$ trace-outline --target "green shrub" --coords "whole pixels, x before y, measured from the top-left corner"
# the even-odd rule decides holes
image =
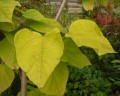
[[[71,67],[69,68],[70,72],[69,80],[67,84],[67,86],[66,95],[64,96],[109,96],[109,94],[111,90],[111,86],[110,82],[106,79],[105,78],[102,72],[96,67],[92,65],[93,66],[89,66],[84,68],[80,70],[81,69],[71,68]]]

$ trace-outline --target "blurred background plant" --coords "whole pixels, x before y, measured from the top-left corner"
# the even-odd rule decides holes
[[[69,80],[67,86],[66,95],[64,96],[109,96],[109,94],[111,91],[111,84],[104,76],[104,75],[97,66],[90,65],[92,66],[88,66],[80,70],[81,69],[71,68],[73,67],[68,68],[70,69],[70,75]]]
[[[22,7],[21,6],[22,10],[33,9],[35,9],[39,11],[43,14],[47,16],[50,16],[46,14],[49,14],[51,11],[51,6],[48,6],[49,2],[49,0],[17,0],[21,3]]]

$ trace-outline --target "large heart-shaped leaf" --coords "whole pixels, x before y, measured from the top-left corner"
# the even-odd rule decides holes
[[[15,6],[20,6],[19,2],[14,0],[0,0],[0,22],[12,22],[13,11],[14,11]]]
[[[78,67],[79,68],[83,68],[83,67],[91,64],[87,58],[86,59],[86,55],[85,57],[80,50],[71,38],[67,38],[65,39],[64,40],[64,53],[62,57],[61,56],[61,61],[68,62],[69,65]]]
[[[75,21],[71,24],[69,31],[69,34],[73,40],[77,45],[78,46],[80,47],[83,46],[89,47],[94,49],[97,54],[98,52],[98,55],[102,55],[108,53],[115,53],[115,52],[109,42],[103,35],[101,31],[95,22],[94,22],[90,20],[86,20],[83,19]]]
[[[91,10],[93,10],[94,4],[94,0],[82,0],[82,4],[83,6],[86,11]]]
[[[0,50],[0,56],[3,61],[3,63],[4,61],[6,65],[7,65],[12,69],[17,69],[18,67],[16,58],[16,54],[14,45],[10,43],[7,39],[3,39],[0,43],[0,48],[1,52]]]
[[[55,28],[55,29],[50,32],[46,33],[43,37],[40,33],[34,32],[33,32],[27,29],[23,29],[18,32],[17,33],[15,36],[14,41],[16,49],[17,59],[19,66],[24,70],[31,81],[39,87],[43,87],[49,77],[53,71],[60,61],[60,57],[61,57],[63,53],[64,45],[61,37],[60,32],[59,30]]]
[[[53,96],[63,96],[65,91],[66,85],[68,78],[69,73],[66,65],[61,63],[55,68],[55,69],[47,81],[44,87],[40,89],[41,92],[46,93],[47,96],[50,96],[48,95]]]
[[[4,64],[0,64],[0,94],[4,91],[9,87],[10,87],[10,86],[14,79],[14,74],[13,70],[8,67]]]

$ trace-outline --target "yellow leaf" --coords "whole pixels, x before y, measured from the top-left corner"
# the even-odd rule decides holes
[[[0,64],[0,94],[4,91],[9,87],[10,87],[10,86],[14,79],[14,74],[13,70],[9,68],[9,67],[4,64]]]
[[[67,82],[69,73],[68,70],[67,66],[63,63],[61,62],[55,69],[52,74],[51,74],[44,87],[39,90],[44,93],[48,96],[50,95],[51,96],[63,96],[64,95]]]
[[[16,33],[14,40],[16,51],[17,58],[18,64],[26,73],[29,79],[35,84],[39,87],[39,88],[44,86],[47,80],[51,74],[54,70],[57,65],[58,65],[60,61],[60,57],[61,57],[63,53],[64,45],[60,33],[59,29],[55,28],[50,32],[46,33],[43,37],[40,33],[30,31],[29,29],[23,29]]]
[[[88,47],[93,48],[98,55],[102,55],[108,53],[115,53],[115,52],[112,47],[108,40],[104,37],[101,31],[95,22],[94,22],[90,20],[86,20],[82,19],[80,20],[74,21],[71,25],[69,30],[69,34],[73,40],[79,47],[84,46]]]
[[[3,61],[3,63],[4,61],[6,65],[7,65],[12,69],[18,69],[19,67],[17,63],[16,56],[15,48],[14,45],[11,44],[7,39],[3,39],[0,43],[0,48],[1,52],[0,50],[0,56]]]
[[[28,21],[27,24],[28,27],[31,28],[36,31],[43,33],[49,32],[49,30],[53,30],[55,28],[59,28],[59,30],[63,32],[64,30],[64,29],[59,22],[58,22],[53,19],[46,18],[44,19],[40,22],[33,20],[35,21],[32,20]]]
[[[0,22],[12,22],[12,18],[14,9],[16,6],[20,6],[20,3],[18,1],[12,0],[0,0]]]
[[[82,4],[84,8],[86,11],[93,10],[94,4],[94,0],[82,0]]]

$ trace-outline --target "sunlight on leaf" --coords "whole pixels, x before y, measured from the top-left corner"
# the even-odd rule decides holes
[[[18,65],[26,72],[28,77],[33,83],[39,87],[43,87],[49,77],[54,70],[57,65],[58,65],[60,61],[60,57],[62,56],[63,52],[64,46],[61,35],[60,36],[60,31],[56,28],[47,33],[43,36],[39,33],[31,31],[28,29],[23,29],[16,33],[14,40],[16,50]]]
[[[83,7],[86,11],[93,10],[94,4],[94,0],[82,0],[82,3]]]
[[[0,0],[0,22],[12,22],[12,18],[14,9],[16,6],[20,6],[20,3],[18,1],[12,0]]]
[[[74,21],[71,25],[69,30],[69,34],[73,40],[79,47],[84,46],[88,47],[93,48],[98,55],[102,55],[108,53],[115,53],[115,52],[112,47],[108,40],[104,37],[101,31],[95,22],[94,22],[90,20],[86,20],[82,19],[80,20]]]

